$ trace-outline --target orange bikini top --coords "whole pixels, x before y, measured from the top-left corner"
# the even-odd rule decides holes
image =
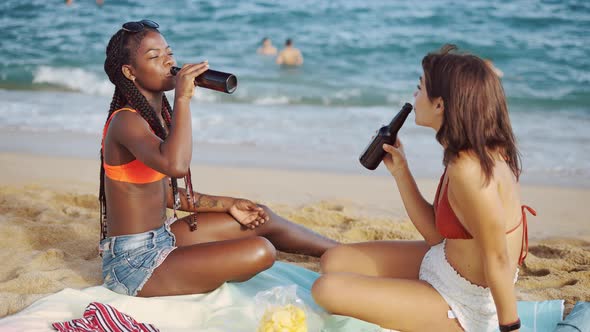
[[[443,190],[441,199],[439,205],[439,197],[443,180],[446,173],[446,168],[440,180],[434,202],[435,220],[435,226],[438,232],[446,239],[473,239],[472,235],[462,225],[452,209],[448,200],[448,181]],[[518,225],[506,232],[507,235],[518,229],[521,223],[523,224],[523,235],[521,247],[521,255],[519,258],[519,264],[520,266],[528,254],[528,230],[525,209],[530,213],[536,216],[536,211],[525,205],[521,205],[522,217]]]
[[[166,177],[166,175],[156,171],[135,158],[134,160],[126,164],[120,165],[109,165],[105,162],[102,163],[105,170],[105,175],[112,180],[137,184],[142,184],[156,182]],[[104,155],[104,142],[110,122],[117,113],[121,111],[130,111],[136,113],[138,111],[128,108],[121,108],[123,109],[116,110],[108,119],[103,130],[102,145]]]

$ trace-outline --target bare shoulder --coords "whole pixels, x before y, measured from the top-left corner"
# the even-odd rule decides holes
[[[135,112],[127,111],[123,111],[118,113],[113,117],[109,126],[109,133],[118,137],[122,135],[138,135],[142,133],[151,133],[151,130],[148,124],[139,113]]]
[[[110,127],[117,126],[127,126],[131,125],[135,126],[141,123],[148,124],[142,117],[139,113],[135,112],[127,111],[121,111],[114,115],[111,121]]]
[[[468,152],[460,152],[457,158],[450,163],[447,168],[447,172],[449,179],[453,184],[460,184],[470,186],[481,186],[484,182],[484,174],[479,160],[474,153],[466,151]]]
[[[502,203],[498,191],[496,181],[493,179],[486,184],[485,175],[478,159],[474,153],[466,152],[461,154],[447,166],[447,172],[449,180],[448,193],[449,202],[457,216],[472,235],[477,238],[482,235],[480,226],[484,224],[490,226],[505,220],[494,218],[502,214],[497,212],[502,210]]]

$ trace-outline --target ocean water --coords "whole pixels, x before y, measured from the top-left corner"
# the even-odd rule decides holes
[[[95,142],[103,126],[113,89],[102,69],[106,44],[123,22],[147,18],[157,21],[179,64],[209,59],[211,68],[235,73],[239,81],[238,91],[230,96],[199,88],[193,100],[193,134],[197,161],[250,166],[275,165],[289,167],[370,173],[360,166],[357,159],[375,130],[393,116],[405,102],[412,102],[422,56],[446,43],[454,43],[462,49],[492,60],[504,73],[503,81],[513,125],[523,158],[524,178],[536,183],[563,184],[590,187],[590,1],[439,1],[399,2],[382,0],[368,1],[173,1],[156,0],[138,1],[105,0],[103,7],[90,0],[77,0],[69,7],[62,2],[5,0],[0,5],[0,101],[0,128],[30,132],[68,132],[86,135]],[[441,170],[441,149],[434,139],[434,131],[416,126],[412,114],[400,134],[410,161],[420,176],[435,177]],[[257,55],[255,50],[264,36],[270,37],[279,49],[286,38],[291,38],[304,55],[305,63],[301,68],[284,69],[274,64],[274,59]]]

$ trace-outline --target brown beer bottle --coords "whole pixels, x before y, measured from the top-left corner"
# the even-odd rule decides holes
[[[413,108],[411,104],[406,103],[388,125],[380,128],[376,133],[372,140],[368,145],[360,156],[359,161],[364,167],[370,170],[376,169],[382,160],[386,152],[383,149],[383,144],[386,143],[392,145],[396,142],[397,134]]]
[[[201,87],[210,89],[231,94],[236,90],[237,86],[237,80],[236,76],[232,74],[209,69],[197,77],[195,79],[195,85]],[[170,71],[172,75],[176,75],[181,69],[180,67],[172,67]]]

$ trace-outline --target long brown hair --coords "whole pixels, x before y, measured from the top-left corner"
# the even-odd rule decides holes
[[[163,140],[167,137],[167,132],[158,119],[156,111],[151,106],[147,100],[132,82],[123,75],[121,68],[123,64],[132,64],[134,60],[134,55],[142,40],[149,31],[160,32],[156,29],[145,27],[142,31],[135,33],[130,33],[121,29],[111,37],[106,49],[106,58],[104,64],[104,69],[110,80],[115,86],[115,88],[107,118],[107,121],[115,111],[128,105],[137,111],[145,120],[156,135]],[[101,147],[100,154],[101,161],[99,198],[100,206],[101,240],[105,238],[107,233],[107,226],[106,222],[107,210],[104,179],[105,173],[103,164],[104,160],[103,150]],[[167,99],[165,93],[163,96],[161,114],[167,127],[170,128],[173,111]],[[187,187],[187,191],[192,188],[190,169],[184,180]],[[171,183],[173,188],[173,192],[177,192],[177,184],[176,179],[172,179]]]
[[[470,54],[453,52],[457,50],[456,46],[446,44],[439,51],[427,54],[422,61],[426,88],[430,101],[440,96],[444,103],[443,122],[435,137],[444,147],[443,164],[446,166],[456,158],[461,151],[472,151],[478,157],[485,179],[487,185],[492,177],[494,162],[492,151],[499,151],[518,180],[521,172],[521,160],[516,144],[508,113],[505,95],[500,80],[490,67],[480,58]]]

